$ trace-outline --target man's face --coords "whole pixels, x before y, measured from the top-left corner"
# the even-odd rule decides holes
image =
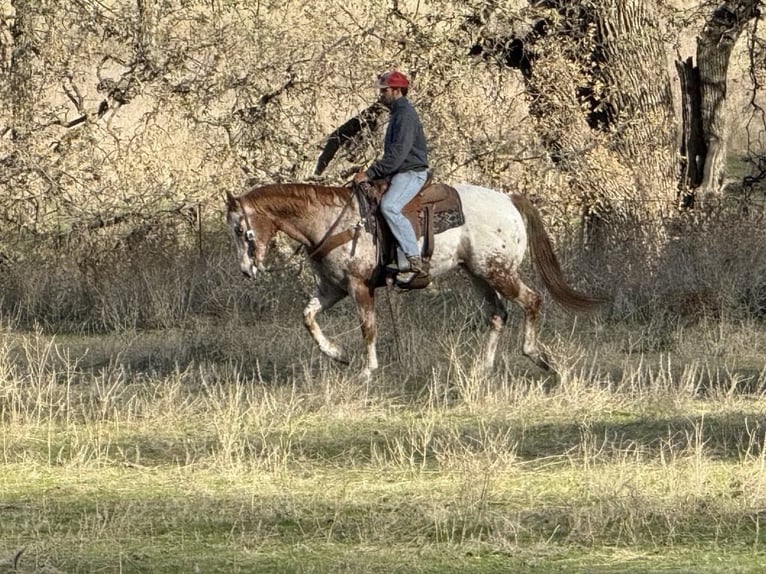
[[[393,88],[388,87],[386,88],[381,88],[379,92],[379,101],[389,108],[395,99],[395,94]]]

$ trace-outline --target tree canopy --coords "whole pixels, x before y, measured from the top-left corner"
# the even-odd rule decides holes
[[[469,2],[387,0],[379,2],[319,0],[307,8],[303,2],[170,0],[160,3],[137,0],[73,0],[65,5],[48,0],[5,0],[0,11],[0,173],[3,230],[30,230],[61,235],[118,227],[124,235],[155,221],[202,212],[217,216],[222,195],[255,182],[305,180],[318,176],[337,183],[378,155],[386,116],[375,107],[374,79],[381,70],[397,68],[412,76],[411,98],[423,116],[436,175],[443,181],[464,180],[537,197],[557,224],[573,230],[594,221],[654,221],[671,216],[696,193],[721,194],[731,140],[751,164],[752,182],[762,176],[763,119],[760,98],[764,51],[759,28],[760,0],[701,2],[628,0]]]

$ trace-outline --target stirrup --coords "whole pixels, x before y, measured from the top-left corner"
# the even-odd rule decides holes
[[[408,262],[405,262],[405,266],[406,267],[402,268],[398,265],[398,261],[395,259],[385,265],[385,270],[391,273],[398,274],[411,273],[412,271],[410,267]]]

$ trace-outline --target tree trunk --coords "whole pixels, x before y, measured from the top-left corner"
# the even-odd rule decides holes
[[[341,148],[349,149],[354,147],[365,134],[375,130],[387,110],[384,106],[376,102],[337,128],[328,136],[315,168],[314,174],[318,176],[322,174]]]
[[[34,75],[33,62],[37,51],[34,42],[33,9],[34,0],[13,0],[11,3],[15,11],[15,17],[10,28],[12,42],[9,66],[9,88],[11,96],[11,122],[14,136],[23,139],[31,130],[33,117],[34,89],[33,79]]]
[[[688,115],[683,125],[683,138],[681,144],[681,151],[685,166],[682,184],[687,205],[693,205],[695,197],[705,202],[720,195],[725,174],[725,165],[727,153],[726,84],[729,61],[734,46],[750,20],[758,16],[761,0],[726,0],[715,9],[698,39],[697,52],[697,67],[693,67],[691,59],[677,63],[682,89],[684,111]]]
[[[606,0],[596,16],[604,64],[601,76],[606,85],[603,103],[610,111],[610,125],[615,127],[610,145],[627,165],[632,165],[638,182],[650,178],[661,184],[666,196],[653,199],[668,202],[675,198],[669,192],[675,179],[675,167],[672,155],[667,152],[675,146],[673,103],[665,52],[659,37],[658,26],[654,12],[648,5],[641,1]]]
[[[679,147],[681,162],[681,175],[679,205],[684,208],[691,208],[694,204],[694,194],[691,190],[699,186],[703,179],[704,159],[707,153],[703,132],[701,108],[701,96],[699,72],[698,68],[694,66],[692,57],[682,62],[677,60],[676,67],[680,79],[681,91],[681,106],[682,118],[681,129],[682,135],[680,139]]]
[[[672,95],[666,56],[653,3],[642,0],[597,0],[577,4],[564,0],[543,2],[548,12],[539,12],[548,24],[536,27],[545,31],[525,38],[527,52],[534,55],[527,85],[531,97],[530,112],[536,119],[539,134],[559,172],[568,175],[569,189],[559,202],[569,204],[573,213],[581,212],[587,241],[615,243],[615,238],[631,231],[652,235],[650,223],[666,217],[675,207],[677,180],[675,158],[676,139]],[[550,17],[550,10],[555,10],[557,17]]]
[[[157,18],[157,6],[155,0],[137,0],[138,18],[135,35],[135,43],[136,59],[149,69],[153,69],[158,65],[155,44],[155,30]]]

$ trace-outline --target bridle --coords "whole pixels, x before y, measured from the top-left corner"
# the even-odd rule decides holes
[[[278,271],[289,267],[285,265],[278,267],[271,267],[267,268],[262,262],[257,262],[255,259],[256,247],[255,232],[250,224],[246,210],[242,207],[241,221],[243,219],[245,228],[244,235],[247,246],[247,250],[248,256],[253,266],[260,272],[264,273],[274,271]],[[287,259],[286,263],[288,263],[297,256],[304,247],[302,244],[299,244],[293,252],[293,254]]]
[[[255,260],[256,248],[255,233],[250,224],[246,210],[242,206],[242,213],[241,218],[244,222],[245,231],[244,235],[247,246],[247,253],[252,265],[260,272],[266,272],[267,270],[263,264]]]

